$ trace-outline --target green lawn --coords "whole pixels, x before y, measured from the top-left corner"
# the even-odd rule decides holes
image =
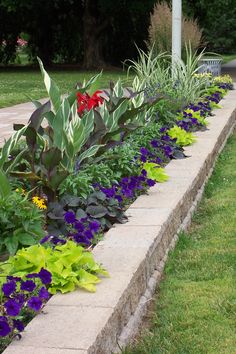
[[[25,69],[17,70],[0,70],[0,108],[6,107],[20,103],[29,101],[29,96],[34,99],[42,98],[47,96],[44,86],[41,74],[39,70],[29,70]],[[74,88],[75,84],[86,79],[86,80],[97,74],[99,72],[88,72],[72,70],[56,70],[50,71],[49,69],[49,74],[57,83],[60,88],[62,93],[65,93]],[[120,78],[122,79],[123,83],[127,85],[127,77],[126,72],[120,70],[116,71],[105,71],[99,81],[99,87],[104,88],[108,87],[110,80],[116,81]]]
[[[166,265],[163,279],[155,299],[150,327],[143,333],[134,347],[123,352],[129,354],[236,354],[236,348],[236,132],[229,140],[228,144],[219,158],[213,174],[206,187],[204,197],[193,219],[193,223],[189,233],[181,235],[177,246],[170,256]]]
[[[222,55],[223,59],[223,64],[227,63],[232,60],[235,60],[236,58],[236,53],[234,54],[226,54]]]

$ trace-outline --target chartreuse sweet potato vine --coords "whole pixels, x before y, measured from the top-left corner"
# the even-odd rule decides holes
[[[68,241],[66,244],[57,246],[53,249],[44,247],[41,245],[35,245],[19,250],[16,255],[9,258],[7,262],[0,264],[0,268],[3,275],[0,279],[1,284],[5,281],[5,276],[14,275],[14,276],[23,277],[29,273],[36,273],[42,268],[47,269],[52,275],[52,282],[49,291],[52,295],[59,291],[63,293],[74,291],[77,286],[92,292],[96,291],[95,284],[100,281],[97,274],[108,276],[108,273],[99,265],[95,261],[91,252],[86,251],[83,247],[76,244],[72,241]]]
[[[172,139],[176,139],[176,143],[181,146],[185,146],[193,144],[196,140],[195,136],[190,132],[186,132],[186,131],[176,125],[167,131],[167,133]]]
[[[160,183],[167,181],[169,178],[164,169],[165,168],[161,168],[158,164],[150,162],[146,162],[143,166],[144,170],[146,170],[148,178]]]

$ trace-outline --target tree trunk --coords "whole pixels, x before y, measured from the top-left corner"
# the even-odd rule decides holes
[[[86,69],[100,68],[105,66],[105,62],[103,56],[103,40],[102,35],[109,23],[108,19],[99,20],[97,1],[95,0],[85,0],[85,6],[83,20],[83,24],[84,32],[83,30],[84,52],[83,67]]]

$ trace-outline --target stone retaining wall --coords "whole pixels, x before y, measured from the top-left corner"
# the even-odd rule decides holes
[[[218,154],[222,148],[233,128],[236,120],[236,91],[230,91],[221,103],[223,109],[215,110],[215,117],[209,117],[209,130],[196,133],[198,140],[194,145],[185,149],[188,158],[183,160],[172,160],[166,168],[166,173],[170,176],[170,180],[163,184],[158,184],[151,188],[148,194],[140,196],[130,207],[127,212],[129,220],[126,224],[116,225],[106,234],[104,239],[94,248],[93,253],[97,261],[102,263],[109,272],[111,277],[103,280],[97,287],[97,292],[93,294],[79,290],[65,295],[57,294],[50,299],[44,309],[44,313],[37,316],[29,323],[20,341],[14,341],[3,353],[8,354],[75,354],[110,354],[119,351],[120,346],[125,345],[136,332],[147,307],[147,303],[151,298],[157,284],[160,280],[161,274],[169,249],[173,247],[178,237],[177,233],[188,225],[193,211],[202,194],[204,185],[210,174]]]

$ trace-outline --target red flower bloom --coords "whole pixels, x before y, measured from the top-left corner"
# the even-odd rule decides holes
[[[98,95],[102,93],[103,92],[98,90],[91,96],[90,97],[88,93],[82,94],[79,92],[77,93],[78,111],[78,112],[81,117],[83,113],[86,109],[88,111],[99,106],[99,104],[102,104],[104,100],[103,98]]]

